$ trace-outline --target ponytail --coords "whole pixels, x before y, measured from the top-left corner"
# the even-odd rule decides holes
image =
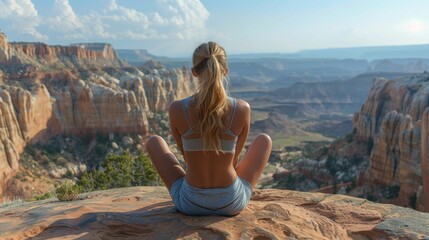
[[[199,86],[194,98],[196,104],[197,116],[200,122],[200,130],[204,145],[204,149],[211,150],[215,150],[217,154],[221,150],[220,135],[226,128],[223,124],[224,116],[229,107],[228,97],[224,85],[224,76],[227,71],[227,60],[225,50],[219,45],[213,42],[209,42],[200,45],[195,51],[193,57],[193,70],[199,80]]]

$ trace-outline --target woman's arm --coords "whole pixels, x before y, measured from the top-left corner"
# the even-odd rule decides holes
[[[239,134],[236,146],[234,158],[233,163],[234,168],[236,168],[238,164],[238,160],[240,153],[242,150],[246,142],[250,129],[250,116],[251,110],[250,106],[247,102],[243,100],[237,99],[237,104],[236,115],[234,121],[242,124],[241,130]]]
[[[183,157],[185,158],[181,136],[177,127],[178,125],[179,118],[180,114],[184,114],[183,113],[181,105],[182,103],[179,101],[175,101],[170,104],[169,108],[169,112],[170,126],[172,134],[179,149],[182,154]]]

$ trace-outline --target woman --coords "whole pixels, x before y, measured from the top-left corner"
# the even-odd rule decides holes
[[[241,212],[247,205],[250,200],[252,191],[268,160],[271,150],[271,138],[265,134],[260,134],[256,137],[242,160],[238,161],[239,155],[246,141],[250,127],[250,107],[248,103],[242,100],[228,97],[224,87],[223,82],[228,70],[226,53],[222,47],[212,41],[200,45],[194,52],[192,74],[199,79],[199,86],[197,91],[193,96],[171,103],[169,111],[171,131],[187,165],[187,172],[183,169],[163,139],[159,136],[153,136],[147,141],[146,146],[149,155],[155,167],[169,191],[175,205],[180,212],[190,215],[221,215],[232,216]]]

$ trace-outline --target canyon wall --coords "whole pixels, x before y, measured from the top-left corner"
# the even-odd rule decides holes
[[[0,32],[0,62],[4,63],[10,60],[11,50],[10,45],[8,42],[6,35]]]
[[[369,169],[367,170],[366,181],[385,186],[399,186],[398,199],[401,205],[418,207],[417,209],[429,211],[429,188],[428,179],[429,175],[428,162],[428,120],[427,114],[429,110],[429,72],[418,75],[401,78],[395,80],[379,79],[374,80],[372,88],[366,101],[359,112],[354,115],[354,127],[356,131],[356,137],[361,141],[365,141],[372,146]]]
[[[9,43],[5,34],[0,33],[0,62],[5,65],[30,64],[42,68],[54,67],[56,68],[65,66],[71,68],[80,68],[85,66],[89,67],[104,66],[111,66],[120,67],[126,64],[120,61],[116,52],[110,44],[100,43],[76,44],[68,46],[52,46],[42,43],[35,43],[17,42]]]
[[[122,134],[131,133],[145,135],[149,133],[148,115],[154,112],[166,112],[170,101],[190,95],[196,88],[196,81],[187,69],[143,69],[127,66],[118,59],[114,50],[109,44],[79,44],[68,47],[62,46],[50,46],[39,43],[34,44],[24,43],[8,43],[5,35],[0,33],[0,102],[0,197],[6,183],[19,170],[19,155],[28,143],[44,142],[56,135],[93,136],[98,133],[109,133]]]
[[[423,119],[422,124],[421,144],[422,168],[422,175],[423,197],[424,203],[423,205],[424,211],[429,212],[429,108],[426,108],[426,109],[422,118]]]

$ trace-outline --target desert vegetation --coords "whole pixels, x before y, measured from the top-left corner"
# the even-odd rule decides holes
[[[69,201],[78,199],[80,193],[90,192],[98,190],[102,190],[135,186],[156,185],[160,185],[161,182],[147,155],[141,154],[137,156],[133,156],[130,152],[125,151],[120,154],[111,154],[107,156],[105,160],[101,162],[99,169],[94,169],[85,172],[77,178],[77,182],[76,183],[68,179],[59,185],[55,190],[56,197],[61,201]]]

